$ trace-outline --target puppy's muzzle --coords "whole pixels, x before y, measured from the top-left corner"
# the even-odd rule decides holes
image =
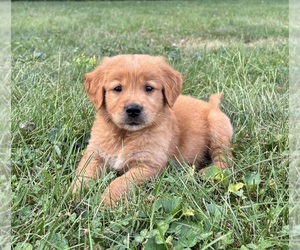
[[[143,109],[143,107],[137,104],[129,104],[129,105],[125,107],[125,111],[128,117],[133,118],[137,118],[142,113]]]
[[[144,113],[143,106],[133,103],[126,106],[125,105],[124,112],[125,116],[123,121],[126,125],[131,127],[134,126],[139,126],[145,124],[146,120],[145,111]]]

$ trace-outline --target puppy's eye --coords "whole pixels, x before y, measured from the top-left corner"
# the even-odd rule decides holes
[[[153,91],[153,87],[152,87],[148,85],[145,87],[145,91],[148,92],[152,92]]]
[[[122,90],[122,86],[118,86],[113,89],[115,92],[121,92]]]

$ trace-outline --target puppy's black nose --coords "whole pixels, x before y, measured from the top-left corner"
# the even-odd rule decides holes
[[[137,104],[129,104],[129,105],[125,107],[125,110],[128,116],[133,118],[139,116],[142,111],[142,106],[141,106]]]

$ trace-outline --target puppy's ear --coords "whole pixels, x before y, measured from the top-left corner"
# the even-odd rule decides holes
[[[105,72],[106,67],[102,64],[99,66],[93,71],[89,73],[85,74],[85,89],[87,93],[88,96],[94,105],[96,110],[98,110],[102,105],[104,101],[104,95],[105,91],[104,90]]]
[[[161,66],[163,77],[164,84],[163,91],[165,98],[169,107],[172,107],[180,94],[182,87],[182,78],[181,74],[166,63],[164,59],[163,60],[162,58],[163,62]]]

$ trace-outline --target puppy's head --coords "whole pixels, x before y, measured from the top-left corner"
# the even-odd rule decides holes
[[[114,124],[121,128],[132,131],[136,131],[148,126],[156,121],[157,117],[161,114],[166,107],[172,107],[180,93],[182,85],[182,79],[181,74],[170,67],[162,57],[154,57],[146,55],[121,55],[109,58],[105,58],[99,66],[93,71],[85,75],[85,88],[88,95],[97,110],[104,109],[107,113],[108,117],[112,120]]]

